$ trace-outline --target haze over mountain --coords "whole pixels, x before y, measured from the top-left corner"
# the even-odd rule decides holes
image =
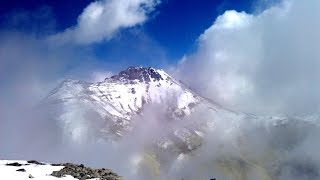
[[[144,111],[150,107],[157,106],[160,114],[154,113],[155,118],[163,119],[159,123],[163,123],[159,128],[159,132],[163,131],[163,136],[172,135],[178,141],[182,141],[184,149],[179,149],[180,152],[193,150],[197,146],[201,144],[200,140],[204,131],[209,129],[213,125],[216,118],[224,117],[226,121],[233,122],[243,118],[254,117],[241,113],[236,113],[221,107],[210,100],[202,97],[190,89],[180,81],[175,79],[162,70],[158,70],[153,68],[135,67],[130,67],[116,75],[110,77],[101,82],[94,83],[90,83],[69,79],[64,81],[47,96],[39,105],[43,108],[48,108],[52,118],[60,124],[64,130],[66,135],[70,135],[71,140],[80,143],[90,137],[98,139],[115,140],[122,137],[133,129],[137,119],[144,119]],[[185,119],[200,111],[204,111],[209,115],[201,119],[190,122]],[[186,138],[194,138],[200,142],[187,142]],[[150,122],[147,118],[144,120],[139,120],[141,124]],[[162,142],[167,146],[171,145],[173,142]]]
[[[56,123],[62,134],[61,139],[66,143],[71,143],[83,145],[99,142],[120,144],[129,136],[131,141],[142,146],[129,158],[128,163],[133,165],[136,169],[133,174],[153,179],[182,178],[191,179],[217,177],[221,179],[280,179],[286,173],[293,174],[298,177],[315,178],[319,177],[313,163],[297,160],[294,164],[290,164],[292,160],[287,157],[283,160],[276,162],[286,154],[291,154],[292,149],[299,147],[301,142],[309,138],[309,133],[304,130],[318,132],[317,117],[294,117],[258,116],[229,110],[206,98],[202,97],[190,89],[182,82],[173,78],[164,71],[152,68],[136,67],[130,67],[118,74],[107,78],[103,82],[91,83],[69,79],[64,81],[57,87],[43,100],[39,106],[49,111],[48,117]],[[215,150],[202,162],[193,162],[193,158],[198,158],[202,156],[202,151],[204,147],[212,146],[211,142],[215,145],[206,150]],[[180,170],[185,168],[191,163],[196,163],[192,173],[181,174]],[[263,142],[256,142],[258,136],[265,136]],[[222,141],[227,141],[232,144],[225,144],[220,148]],[[224,171],[208,170],[212,168],[217,169],[222,168]],[[261,131],[257,133],[251,126]],[[210,139],[217,134],[216,138]],[[260,147],[262,151],[257,151]]]

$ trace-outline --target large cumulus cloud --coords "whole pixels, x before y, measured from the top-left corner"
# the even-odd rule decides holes
[[[305,1],[291,0],[282,2],[258,14],[249,14],[245,12],[227,11],[216,19],[212,26],[205,30],[198,40],[198,49],[194,54],[186,56],[181,60],[178,68],[181,78],[202,94],[213,99],[219,103],[237,110],[262,114],[273,114],[277,113],[292,114],[304,114],[317,112],[320,107],[320,87],[319,83],[320,71],[320,53],[319,49],[320,35],[320,21],[316,21],[320,14],[320,2],[315,0]]]

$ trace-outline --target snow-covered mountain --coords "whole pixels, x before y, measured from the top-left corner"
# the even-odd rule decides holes
[[[69,79],[64,81],[56,88],[43,100],[42,105],[50,108],[50,116],[60,124],[63,128],[63,133],[69,134],[73,141],[82,142],[89,138],[108,140],[114,140],[121,137],[126,133],[131,131],[134,124],[133,119],[144,118],[146,112],[163,121],[161,128],[165,129],[166,133],[162,135],[157,141],[158,146],[167,149],[171,149],[180,153],[186,151],[190,151],[201,145],[202,137],[205,132],[212,131],[216,123],[221,121],[228,122],[227,128],[236,128],[241,119],[250,119],[259,120],[259,118],[254,116],[242,113],[237,113],[224,108],[194,92],[181,82],[172,77],[164,71],[152,68],[136,67],[131,67],[111,77],[107,78],[103,82],[90,83]]]
[[[130,130],[131,126],[131,119],[136,115],[142,115],[142,109],[149,104],[156,104],[167,103],[168,107],[172,112],[172,117],[177,118],[191,114],[196,106],[204,102],[204,99],[189,89],[180,82],[176,80],[162,70],[158,70],[153,68],[133,67],[129,68],[112,77],[108,78],[101,82],[93,83],[88,83],[76,80],[69,79],[64,81],[48,95],[42,103],[52,108],[52,117],[64,124],[68,133],[71,133],[74,139],[80,138],[79,134],[85,133],[97,128],[99,128],[99,131],[95,131],[114,138],[122,136],[124,131]],[[86,117],[90,118],[92,122],[88,122]],[[96,125],[93,129],[92,125]]]
[[[64,81],[54,90],[50,94],[46,99],[46,101],[65,103],[68,103],[80,100],[86,103],[94,105],[102,116],[111,116],[111,117],[124,120],[123,122],[130,120],[132,116],[139,113],[145,104],[152,103],[161,103],[169,96],[177,96],[177,108],[184,114],[190,114],[192,105],[199,103],[201,98],[181,83],[174,79],[162,70],[157,70],[152,68],[134,67],[130,67],[126,70],[121,72],[117,75],[105,79],[104,81],[93,84],[70,79]]]
[[[317,133],[319,128],[318,116],[302,117],[295,117],[257,116],[245,113],[231,111],[217,104],[211,100],[201,96],[162,70],[152,68],[130,67],[118,74],[96,83],[90,83],[69,79],[64,81],[47,96],[41,103],[41,107],[50,112],[49,117],[61,127],[63,140],[69,140],[76,143],[99,142],[104,141],[118,142],[129,137],[129,141],[136,146],[143,146],[137,155],[133,152],[128,159],[131,169],[138,172],[140,167],[151,170],[152,178],[143,179],[154,179],[154,174],[161,175],[169,174],[179,178],[183,174],[171,174],[189,166],[195,171],[185,172],[187,179],[197,179],[207,172],[208,177],[212,177],[212,168],[223,170],[215,172],[215,177],[226,177],[221,179],[247,179],[248,172],[254,172],[264,177],[255,179],[277,179],[282,174],[275,170],[283,167],[291,169],[305,175],[307,171],[300,168],[300,161],[296,164],[286,166],[293,160],[288,156],[282,161],[276,161],[285,154],[292,153],[295,148],[300,148],[299,144],[311,137],[308,132]],[[194,162],[198,166],[191,166]]]

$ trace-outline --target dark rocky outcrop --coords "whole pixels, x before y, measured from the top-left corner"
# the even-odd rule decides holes
[[[54,166],[65,166],[64,168],[58,171],[54,171],[51,175],[57,177],[62,177],[66,175],[70,175],[80,180],[90,179],[94,178],[98,178],[101,180],[122,180],[124,179],[116,174],[117,173],[112,172],[112,170],[103,168],[99,169],[95,169],[87,167],[86,167],[82,164],[79,165],[70,163],[64,163],[62,164],[51,164]]]
[[[28,160],[30,161],[26,161],[31,164],[42,165],[46,165],[43,163],[39,162],[35,160]]]
[[[146,82],[163,80],[162,76],[153,68],[149,67],[150,68],[138,67],[130,67],[123,71],[122,71],[117,75],[112,76],[110,79],[117,80],[138,80],[141,82]]]
[[[19,167],[23,165],[24,164],[17,163],[19,162],[15,162],[13,163],[9,163],[5,164],[8,166],[12,166]]]
[[[23,169],[18,169],[15,171],[22,172],[26,172],[26,170],[22,168]]]

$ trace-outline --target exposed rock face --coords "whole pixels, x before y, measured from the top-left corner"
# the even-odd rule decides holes
[[[12,162],[14,163],[9,163],[5,164],[8,166],[12,166],[19,167],[23,165],[17,162]]]
[[[30,161],[26,161],[31,164],[42,165],[46,165],[43,163],[39,162],[35,160],[28,160]]]
[[[111,77],[111,79],[116,80],[139,80],[139,82],[146,82],[163,80],[162,76],[153,68],[149,67],[150,68],[138,67],[130,67],[123,71],[122,71],[117,75]]]
[[[18,169],[15,171],[22,172],[26,172],[26,170],[22,168],[23,169]]]
[[[99,169],[95,169],[87,167],[86,167],[82,164],[79,165],[70,163],[65,163],[61,164],[51,164],[54,166],[64,166],[64,168],[58,171],[54,171],[51,175],[57,177],[62,177],[66,175],[70,175],[74,177],[75,178],[82,180],[95,178],[99,178],[101,180],[122,180],[124,179],[116,174],[117,173],[112,172],[112,170],[103,168]]]

